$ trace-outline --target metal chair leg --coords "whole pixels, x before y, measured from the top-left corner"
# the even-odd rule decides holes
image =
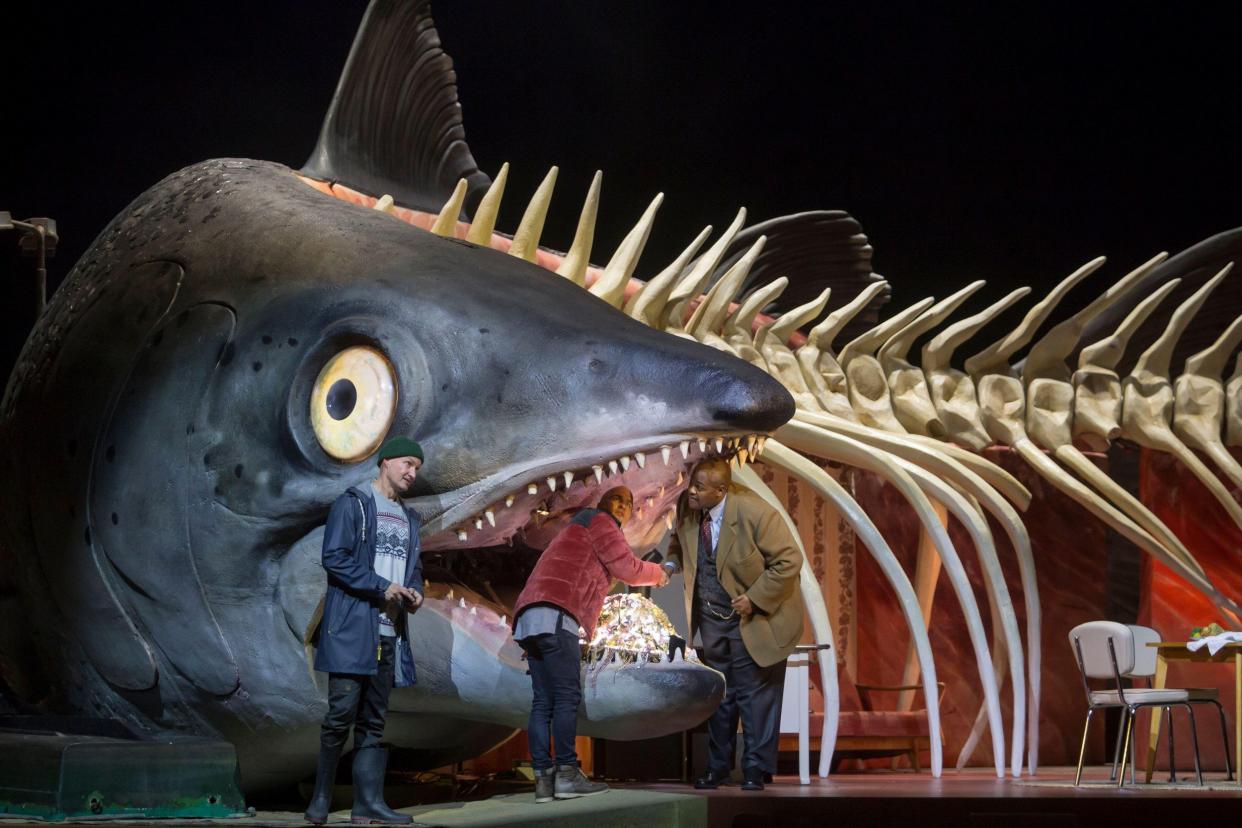
[[[1087,712],[1085,719],[1076,771],[1075,781],[1074,783],[1075,787],[1079,786],[1081,779],[1085,754],[1085,749],[1089,728],[1094,712],[1094,708],[1090,708]]]
[[[1195,768],[1198,786],[1203,786],[1203,781],[1197,737],[1197,730],[1193,710],[1193,706],[1189,704],[1185,704],[1190,720],[1192,742],[1194,749]]]
[[[1123,716],[1123,725],[1125,732],[1125,736],[1121,758],[1121,764],[1122,772],[1118,774],[1117,785],[1118,788],[1123,787],[1125,778],[1124,768],[1129,758],[1129,752],[1134,720],[1135,717],[1133,712],[1127,708],[1128,715]]]
[[[1115,741],[1113,760],[1109,778],[1110,782],[1115,780],[1117,776],[1124,731],[1125,714],[1124,707],[1121,716],[1121,725],[1118,730]]]
[[[1166,707],[1163,708],[1168,720],[1167,727],[1167,737],[1169,760],[1169,783],[1176,783],[1175,762],[1174,733],[1174,723],[1172,717],[1171,707]]]
[[[1220,718],[1227,773],[1226,781],[1232,781],[1234,777],[1234,770],[1232,767],[1232,755],[1229,748],[1228,729],[1225,714],[1222,705],[1217,701],[1213,700],[1212,703],[1216,706]]]

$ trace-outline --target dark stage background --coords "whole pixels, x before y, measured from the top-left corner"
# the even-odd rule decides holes
[[[1016,284],[1046,285],[1099,253],[1114,261],[1079,297],[1161,249],[1174,251],[1242,222],[1239,200],[1238,26],[1227,5],[834,3],[780,4],[541,2],[441,3],[434,6],[445,47],[456,60],[468,139],[481,166],[492,175],[505,159],[514,163],[500,229],[512,231],[529,192],[553,162],[563,168],[544,241],[566,247],[591,173],[606,171],[595,260],[605,259],[656,190],[667,196],[638,276],[654,274],[707,222],[722,229],[742,204],[755,220],[812,208],[847,208],[861,221],[876,250],[875,269],[893,281],[895,306],[984,277],[991,282],[966,308],[975,310]],[[62,241],[49,275],[55,286],[106,223],[143,189],[182,166],[211,157],[245,155],[300,166],[311,150],[365,2],[302,2],[107,4],[88,10],[69,3],[8,4],[2,15],[4,74],[0,207],[19,217],[50,215],[58,220]],[[8,233],[0,237],[1,361],[7,374],[33,319],[32,272]]]

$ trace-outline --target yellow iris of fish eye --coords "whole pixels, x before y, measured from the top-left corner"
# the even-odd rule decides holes
[[[395,418],[398,396],[395,371],[386,356],[376,349],[365,346],[355,346],[346,349],[332,357],[324,366],[317,377],[310,399],[310,416],[316,438],[325,452],[335,459],[346,462],[354,462],[365,458],[377,450]]]

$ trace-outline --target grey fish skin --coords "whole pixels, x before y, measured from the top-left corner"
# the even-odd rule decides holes
[[[225,159],[205,162],[177,172],[147,191],[105,229],[60,289],[25,347],[0,408],[0,492],[7,506],[0,521],[0,563],[15,570],[21,601],[4,603],[3,677],[17,695],[89,715],[116,716],[149,733],[222,734],[237,745],[248,790],[300,778],[312,765],[326,682],[309,670],[303,638],[314,579],[323,577],[308,543],[337,494],[374,476],[373,461],[339,464],[319,447],[309,420],[310,391],[325,360],[349,345],[370,344],[387,354],[398,376],[399,404],[390,433],[416,434],[428,452],[414,501],[433,545],[466,516],[547,472],[578,469],[671,434],[767,432],[791,417],[794,403],[783,387],[760,370],[705,346],[649,329],[552,273],[492,250],[432,235],[386,215],[330,199],[273,162]],[[434,608],[414,618],[429,638],[415,649],[429,682],[406,700],[395,692],[389,739],[423,751],[436,764],[479,753],[524,721],[511,642]],[[641,724],[642,736],[677,730],[705,718],[723,688],[719,676],[696,664],[633,671],[625,698],[600,681],[582,732],[623,733]],[[503,672],[504,693],[461,696],[451,673]],[[467,648],[461,664],[434,666],[434,653],[458,653],[455,640],[491,643]]]

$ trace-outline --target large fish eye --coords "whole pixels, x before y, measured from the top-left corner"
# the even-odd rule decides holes
[[[318,375],[311,394],[310,407],[311,420],[316,438],[325,452],[335,459],[346,462],[355,462],[368,456],[378,448],[394,420],[398,396],[395,372],[389,360],[378,350],[364,346],[354,346],[341,351],[328,361]]]

